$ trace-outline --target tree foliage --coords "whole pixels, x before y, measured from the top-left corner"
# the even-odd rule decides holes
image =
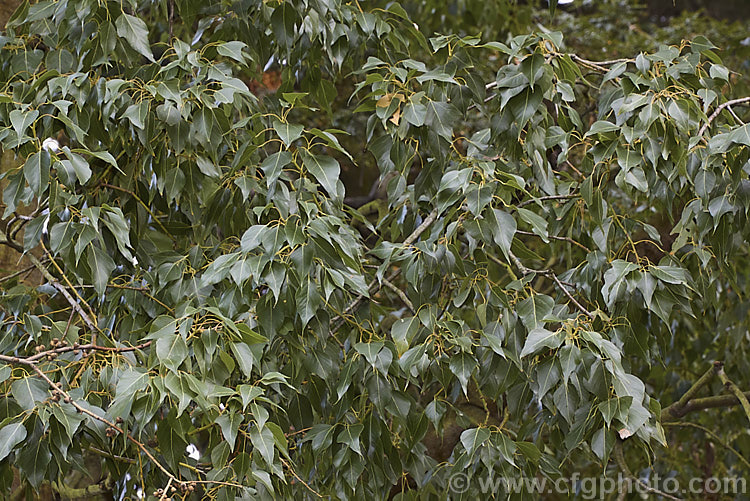
[[[446,19],[430,17],[429,1],[408,11],[393,2],[291,1],[41,1],[20,6],[0,40],[0,142],[19,162],[3,174],[4,243],[41,276],[35,284],[18,272],[2,278],[0,484],[36,490],[47,483],[64,496],[87,489],[162,497],[161,488],[176,498],[446,499],[454,474],[558,477],[572,471],[616,471],[632,460],[667,470],[677,462],[666,425],[701,407],[693,403],[698,389],[727,383],[739,397],[724,398],[728,407],[744,398],[731,379],[748,372],[747,285],[750,131],[737,114],[750,99],[730,100],[733,74],[705,36],[611,61],[592,61],[568,50],[562,34],[546,30],[506,38],[510,23],[489,36],[474,36],[480,16],[452,34],[432,34]],[[740,449],[720,450],[720,472],[738,474],[747,464],[750,442],[746,433],[732,436]],[[367,204],[355,203],[343,180],[360,175],[378,178]],[[102,475],[87,487],[69,487],[72,476],[95,467]],[[722,410],[731,430],[747,430],[747,417],[739,410]],[[683,464],[678,470],[687,477],[699,466]],[[514,4],[488,3],[498,9],[522,9]],[[688,398],[679,398],[708,369]],[[472,480],[466,498],[481,492]]]

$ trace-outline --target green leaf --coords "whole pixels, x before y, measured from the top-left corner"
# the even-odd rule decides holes
[[[38,403],[43,401],[49,396],[47,383],[37,378],[30,376],[26,376],[11,383],[11,394],[22,409],[29,411],[34,409]]]
[[[0,460],[6,458],[17,444],[21,443],[26,438],[27,434],[26,428],[24,427],[23,423],[13,423],[5,426],[0,430]]]
[[[150,61],[155,62],[148,38],[149,33],[146,23],[140,18],[124,13],[123,13],[116,19],[115,24],[118,36],[126,40],[131,47],[144,56]]]
[[[218,424],[225,439],[230,445],[233,451],[236,448],[236,439],[239,428],[244,418],[241,413],[229,411],[216,418],[216,424]],[[251,428],[251,438],[253,432]],[[253,427],[254,429],[258,427]]]
[[[282,1],[279,6],[275,8],[271,16],[271,27],[276,38],[282,47],[291,46],[295,38],[295,23],[296,15],[293,6],[288,2]]]
[[[653,266],[649,269],[649,273],[659,280],[672,284],[687,285],[688,281],[688,277],[685,269],[674,266]]]
[[[255,363],[255,357],[252,352],[252,351],[248,345],[244,343],[232,343],[231,348],[239,364],[241,370],[245,376],[249,378],[252,377],[252,370]]]
[[[272,431],[269,427],[265,426],[261,428],[257,426],[251,426],[249,432],[250,438],[254,448],[258,451],[268,466],[273,465],[275,437]]]
[[[140,369],[129,368],[121,373],[117,381],[115,392],[115,397],[118,399],[133,399],[136,392],[144,390],[147,386],[149,381],[149,374]]]
[[[212,161],[201,155],[198,155],[196,159],[197,166],[202,173],[208,177],[217,178],[221,177],[222,172],[220,166],[217,165]]]
[[[461,115],[457,108],[451,103],[440,101],[428,100],[425,106],[427,111],[425,118],[425,124],[432,128],[437,134],[448,141],[452,141],[454,125],[458,123],[461,118]]]
[[[500,248],[508,260],[509,258],[511,245],[517,229],[517,225],[515,219],[509,214],[499,209],[493,209],[486,213],[487,220],[493,230],[492,234],[494,241]]]
[[[79,183],[83,185],[88,181],[91,176],[92,172],[87,161],[81,156],[70,151],[68,147],[63,147],[62,150],[66,155]]]
[[[337,436],[337,443],[345,444],[353,451],[361,456],[363,456],[361,449],[359,437],[365,426],[361,424],[353,424],[355,425],[344,426]]]
[[[473,356],[472,356],[467,353],[462,352],[456,355],[455,355],[450,358],[449,367],[451,371],[458,379],[465,394],[467,394],[467,389],[469,380],[477,365],[477,363]]]
[[[93,284],[97,292],[100,296],[105,294],[110,275],[115,268],[115,264],[111,257],[103,250],[92,244],[87,248],[87,261],[92,273]]]
[[[26,110],[28,111],[12,110],[9,115],[10,121],[13,128],[17,135],[19,143],[21,139],[25,134],[26,130],[39,116],[39,110]]]
[[[231,58],[240,63],[246,63],[246,56],[242,51],[247,48],[247,44],[243,42],[234,40],[236,41],[223,42],[217,45],[217,52],[221,55]]]
[[[601,120],[594,123],[586,133],[585,136],[586,137],[596,134],[603,134],[608,132],[612,132],[620,129],[620,127],[610,122]]]
[[[280,176],[284,167],[290,164],[292,160],[292,154],[288,151],[283,150],[270,155],[262,162],[260,166],[266,177],[266,186],[270,188],[274,185]]]
[[[522,208],[518,208],[517,210],[522,219],[531,225],[533,232],[541,237],[546,242],[548,243],[547,220],[535,213],[529,210]]]
[[[44,150],[31,155],[26,161],[23,168],[23,174],[30,187],[37,197],[40,197],[48,187],[50,174],[50,154]]]
[[[530,330],[536,329],[544,324],[546,319],[551,313],[554,306],[554,300],[549,296],[542,294],[533,294],[533,295],[517,304],[517,311],[519,316],[526,327]]]
[[[491,432],[486,428],[471,428],[462,432],[460,436],[460,440],[466,451],[469,456],[473,455],[475,451],[489,439]]]
[[[411,342],[418,330],[420,324],[418,319],[414,316],[397,320],[393,325],[391,329],[391,336],[396,346],[398,354],[400,356],[409,349]]]
[[[520,355],[522,357],[532,354],[543,348],[555,349],[561,345],[565,338],[565,333],[558,331],[553,332],[542,328],[535,328],[530,331],[527,337]]]
[[[304,441],[310,441],[314,452],[318,452],[329,447],[332,444],[334,427],[327,424],[315,424],[307,433],[304,438]]]
[[[301,136],[304,129],[302,125],[291,124],[287,122],[282,122],[275,118],[273,119],[273,128],[287,147],[291,146],[293,142]]]
[[[340,170],[340,166],[336,160],[328,156],[318,155],[314,155],[305,150],[301,150],[304,166],[309,171],[328,193],[333,198],[339,200],[343,198],[344,193],[343,186],[339,180]]]
[[[178,333],[160,337],[156,342],[156,355],[160,362],[172,372],[177,373],[179,367],[188,355],[188,347],[184,338]]]

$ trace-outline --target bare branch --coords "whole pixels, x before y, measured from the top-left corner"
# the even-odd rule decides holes
[[[750,96],[728,101],[718,106],[714,112],[709,116],[705,124],[701,128],[698,133],[698,137],[702,137],[705,132],[714,120],[721,112],[724,109],[737,104],[741,104],[750,102]]]
[[[394,292],[408,308],[412,313],[416,313],[413,305],[409,299],[403,291],[394,285],[391,281],[386,278],[383,279],[383,284]]]

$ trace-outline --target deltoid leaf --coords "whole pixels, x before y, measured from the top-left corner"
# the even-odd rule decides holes
[[[296,292],[295,296],[297,307],[297,312],[302,322],[303,326],[306,325],[315,314],[322,301],[320,294],[314,281],[309,276],[304,278],[302,283]]]
[[[490,436],[490,431],[486,428],[474,428],[465,430],[461,433],[460,438],[462,444],[466,450],[467,453],[470,457]]]
[[[275,439],[272,430],[267,426],[260,428],[257,426],[252,426],[250,429],[249,435],[254,448],[258,451],[268,465],[273,465]]]
[[[134,49],[151,61],[155,62],[148,38],[148,29],[144,21],[137,17],[123,13],[116,19],[115,24],[118,36],[126,40],[130,45]]]
[[[688,276],[686,271],[684,268],[673,266],[652,266],[649,270],[650,274],[656,278],[667,283],[687,285]]]
[[[242,51],[243,49],[247,48],[247,44],[243,42],[239,41],[231,41],[222,43],[217,46],[217,52],[221,55],[231,58],[241,63],[245,63],[245,56]]]
[[[129,233],[130,229],[120,208],[107,207],[104,213],[102,220],[115,237],[118,248],[121,254],[130,261],[134,260],[130,249],[132,249]]]
[[[87,248],[87,261],[92,273],[93,284],[98,294],[102,295],[105,293],[110,274],[116,267],[114,262],[108,254],[97,246],[92,244]]]
[[[156,345],[156,353],[157,357],[161,363],[173,372],[177,373],[179,367],[188,355],[188,347],[184,338],[178,333],[158,338]]]
[[[558,331],[553,332],[542,328],[535,328],[530,331],[527,337],[520,355],[522,357],[532,354],[543,348],[555,349],[561,345],[565,338],[564,332]]]
[[[534,294],[517,304],[517,312],[523,323],[529,330],[533,330],[544,325],[546,317],[551,314],[554,306],[554,300],[549,296],[542,294]]]
[[[47,383],[38,378],[31,376],[26,376],[13,382],[11,386],[11,394],[23,410],[31,410],[35,408],[37,403],[45,400],[48,396],[48,387]]]
[[[292,143],[301,136],[304,129],[303,125],[290,124],[287,122],[282,122],[277,119],[273,119],[273,128],[287,147],[291,146]]]
[[[160,420],[157,424],[156,436],[160,451],[167,461],[168,464],[174,469],[179,468],[179,464],[185,459],[187,443],[181,435],[177,421],[174,417],[174,411],[171,411],[167,419]]]
[[[629,273],[638,269],[638,265],[633,263],[618,259],[612,262],[611,268],[604,273],[604,284],[602,288],[602,295],[610,309],[619,296],[619,286]]]
[[[47,468],[52,458],[48,440],[36,440],[27,442],[23,448],[16,454],[16,458],[15,465],[19,468],[23,475],[34,488],[38,488],[45,476],[46,476]]]
[[[499,246],[506,258],[508,258],[512,242],[517,229],[517,225],[515,219],[509,214],[499,209],[491,209],[486,214],[487,219],[493,229],[492,236],[495,243]]]
[[[23,174],[30,187],[37,197],[40,197],[47,188],[49,182],[50,168],[50,156],[48,152],[44,151],[40,151],[31,155],[26,161],[23,168]]]
[[[361,456],[362,454],[359,437],[365,426],[361,424],[355,424],[353,425],[345,426],[339,433],[337,437],[337,443],[345,444],[353,451]]]
[[[408,317],[397,320],[392,326],[391,331],[391,335],[400,357],[408,349],[411,341],[414,337],[419,327],[419,320],[415,317]]]
[[[304,441],[310,441],[314,452],[317,452],[327,448],[331,445],[333,438],[333,433],[334,429],[333,426],[326,424],[315,424],[307,433],[305,436]]]
[[[328,156],[320,155],[314,155],[303,149],[301,152],[305,168],[309,171],[328,193],[333,199],[342,199],[344,194],[343,191],[343,185],[339,182],[340,168],[339,163],[334,159]]]
[[[25,133],[27,128],[39,117],[39,110],[28,110],[26,111],[14,110],[10,112],[9,117],[14,130],[18,137],[19,142],[22,137]]]
[[[292,44],[295,38],[295,24],[296,14],[291,3],[285,1],[275,8],[271,17],[271,25],[275,36],[281,46],[288,46]]]
[[[453,128],[461,118],[461,114],[453,104],[439,101],[428,100],[426,106],[427,112],[425,118],[425,123],[435,131],[440,136],[452,142]]]
[[[68,164],[72,169],[78,181],[82,185],[86,183],[91,176],[92,172],[88,163],[83,157],[69,150],[68,147],[63,147],[62,150],[66,155],[68,159]]]
[[[24,427],[23,423],[12,423],[0,429],[0,460],[1,460],[8,456],[15,446],[21,442],[26,438],[27,434],[26,428]]]
[[[52,410],[53,414],[59,423],[62,424],[66,431],[69,440],[71,440],[81,423],[86,419],[85,415],[78,412],[77,409],[70,404],[64,403],[60,403],[60,404],[52,406]]]
[[[291,163],[292,159],[292,155],[289,151],[283,150],[268,156],[261,164],[260,166],[264,173],[266,178],[266,186],[270,188],[274,185],[280,176],[284,167]]]
[[[477,362],[472,355],[462,352],[453,356],[452,356],[449,363],[449,367],[451,371],[458,379],[465,394],[467,393],[468,382],[473,372],[477,365]]]
[[[594,123],[589,130],[585,135],[586,137],[594,134],[598,134],[610,132],[615,131],[620,129],[620,127],[610,122],[601,120]]]
[[[233,451],[236,445],[236,439],[240,425],[244,418],[243,413],[228,411],[216,418],[216,423],[218,424],[225,439],[230,445]]]
[[[597,430],[593,435],[591,441],[591,448],[602,461],[606,461],[610,454],[614,446],[615,441],[613,432],[612,434],[606,427]]]
[[[118,399],[128,399],[133,398],[136,392],[145,389],[149,381],[149,375],[144,370],[129,368],[122,373],[118,379],[115,390],[115,397]]]

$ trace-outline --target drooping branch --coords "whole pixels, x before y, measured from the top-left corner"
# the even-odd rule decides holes
[[[125,436],[127,440],[136,445],[150,461],[170,479],[171,479],[182,485],[183,482],[176,477],[159,462],[143,443],[138,440],[120,426],[106,418],[98,415],[80,404],[74,399],[59,384],[55,382],[37,365],[36,361],[31,361],[25,358],[0,356],[0,360],[14,363],[24,365],[29,368],[47,383],[52,389],[53,393],[63,398],[65,402],[70,404],[80,413],[105,424],[111,429]]]

